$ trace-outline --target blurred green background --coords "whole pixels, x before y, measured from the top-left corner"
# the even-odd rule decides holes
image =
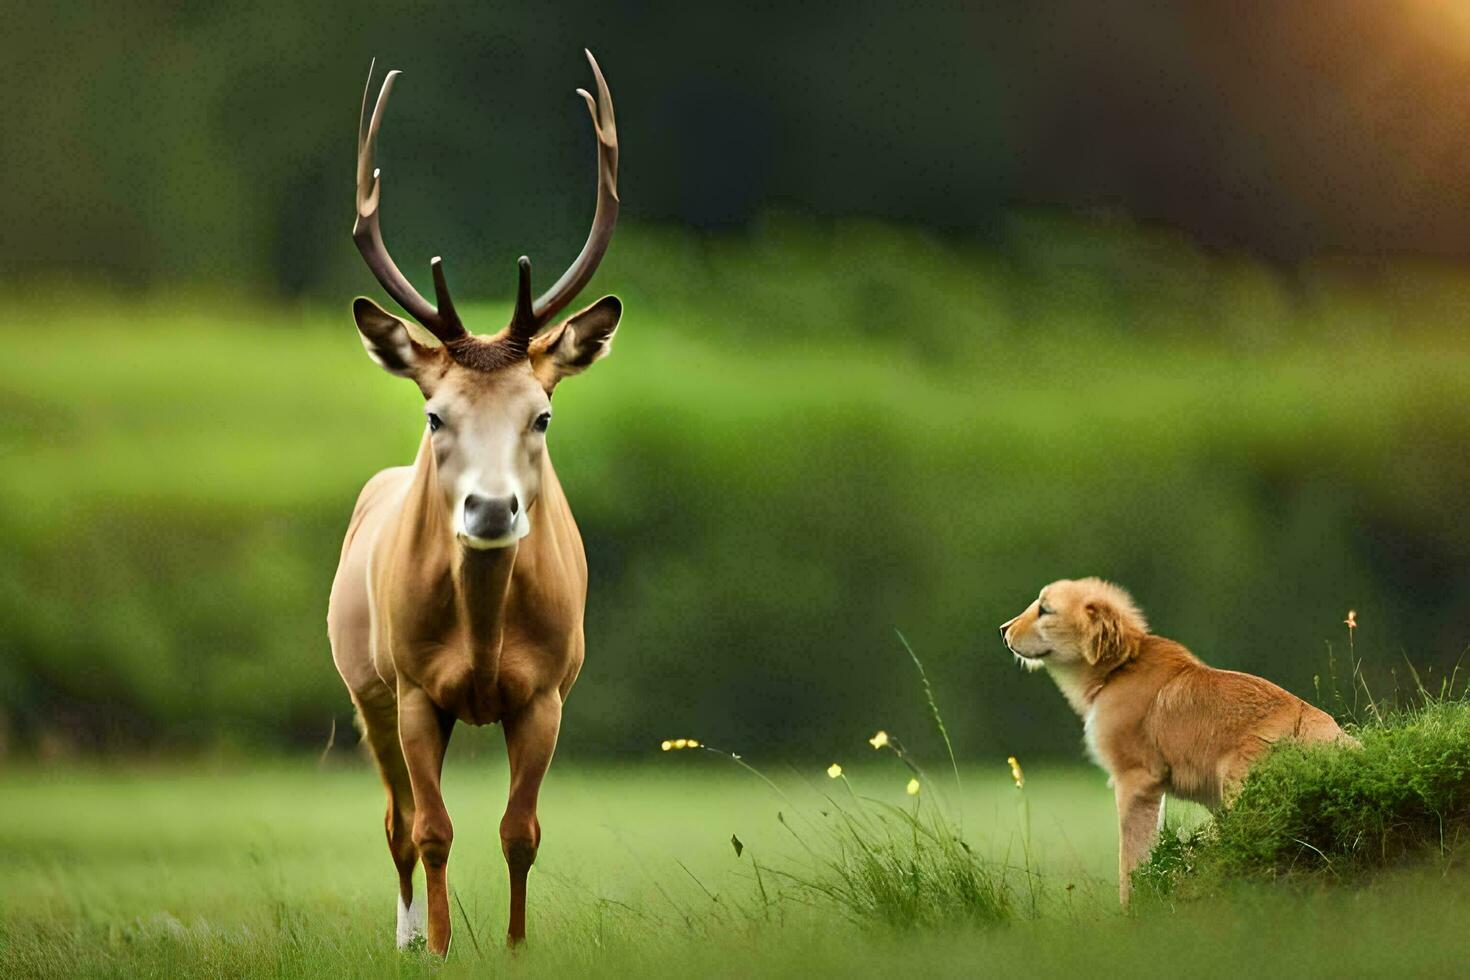
[[[442,253],[471,326],[493,331],[507,316],[514,255],[529,251],[542,278],[564,268],[585,235],[593,194],[592,135],[572,88],[590,81],[579,48],[595,50],[617,98],[624,221],[588,297],[615,290],[628,304],[614,357],[562,389],[551,450],[586,538],[592,570],[587,663],[567,714],[562,751],[587,756],[646,751],[664,736],[691,735],[737,750],[822,757],[876,728],[925,731],[922,700],[895,626],[926,660],[961,753],[1076,754],[1077,725],[1047,681],[1019,676],[994,631],[1052,578],[1099,573],[1131,587],[1157,627],[1219,665],[1262,672],[1310,698],[1352,607],[1370,674],[1451,669],[1470,638],[1470,352],[1463,321],[1470,304],[1470,18],[1457,5],[1391,4],[1191,5],[1065,3],[834,8],[547,5],[39,5],[9,15],[0,72],[8,96],[0,152],[0,284],[9,314],[0,325],[0,741],[16,753],[319,748],[351,716],[324,637],[325,599],[356,490],[376,469],[409,461],[423,424],[416,391],[364,358],[347,310],[353,294],[381,295],[350,244],[354,120],[369,59],[405,70],[383,132],[384,229],[397,260],[426,289],[427,256]]]

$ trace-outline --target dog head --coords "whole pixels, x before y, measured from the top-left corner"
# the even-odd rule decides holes
[[[1027,669],[1073,669],[1085,666],[1109,670],[1133,658],[1149,627],[1132,598],[1123,588],[1096,578],[1056,581],[1042,589],[1038,597],[1020,614],[999,627],[1005,645]]]

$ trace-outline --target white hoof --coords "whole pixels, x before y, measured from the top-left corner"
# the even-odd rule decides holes
[[[425,936],[425,919],[424,902],[416,896],[414,901],[406,906],[400,896],[397,908],[396,945],[400,949],[406,948]]]

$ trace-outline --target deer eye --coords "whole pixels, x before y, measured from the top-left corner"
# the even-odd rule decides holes
[[[1042,604],[1038,604],[1038,617],[1049,615],[1054,611]]]
[[[430,430],[432,432],[438,431],[443,424],[442,419],[436,414],[432,412],[427,412],[427,417]]]
[[[551,420],[551,414],[548,412],[543,412],[535,419],[532,426],[535,431],[544,433],[547,429]]]

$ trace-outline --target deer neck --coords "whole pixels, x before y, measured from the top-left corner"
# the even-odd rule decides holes
[[[433,451],[427,433],[421,443],[401,511],[394,558],[396,578],[410,596],[410,603],[423,612],[422,617],[409,613],[417,634],[441,642],[459,640],[468,651],[478,679],[493,681],[501,648],[510,583],[519,550],[535,533],[505,548],[481,550],[466,547],[456,537],[438,480]]]
[[[455,540],[452,580],[457,613],[471,650],[477,673],[484,673],[493,679],[503,638],[510,584],[520,543],[493,550],[469,549]]]

